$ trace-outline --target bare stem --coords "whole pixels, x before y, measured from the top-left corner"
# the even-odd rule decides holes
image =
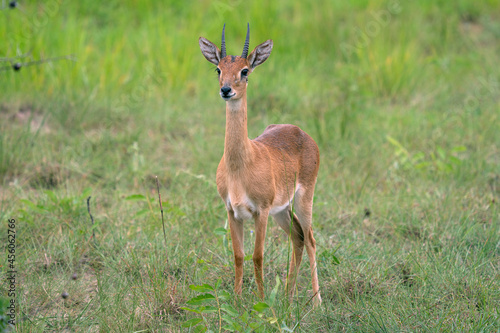
[[[88,213],[90,217],[92,224],[92,235],[91,239],[93,238],[95,243],[95,234],[94,223],[94,219],[91,213],[90,208],[90,201],[91,197],[90,195],[87,199],[87,205]]]
[[[162,203],[161,198],[160,188],[159,181],[157,176],[155,176],[159,200],[159,204],[161,213],[161,218],[162,222],[163,230],[165,245],[165,249],[167,256],[167,263],[168,261],[167,242],[164,219]]]
[[[44,63],[53,62],[61,60],[66,60],[77,61],[76,56],[72,55],[61,56],[30,61],[24,62],[17,61],[20,59],[27,57],[27,55],[23,55],[15,58],[0,58],[0,62],[10,62],[10,65],[0,67],[0,71],[4,71],[8,70],[13,69],[17,71],[23,67],[35,65],[39,65]]]

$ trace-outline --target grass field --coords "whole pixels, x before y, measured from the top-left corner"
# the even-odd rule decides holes
[[[15,299],[17,332],[108,332],[249,331],[264,332],[499,332],[500,324],[500,0],[415,1],[401,0],[315,1],[202,1],[198,2],[111,0],[102,2],[49,0],[24,2],[12,10],[3,0],[0,16],[0,233],[5,252],[1,257],[2,311]],[[265,281],[268,297],[260,304],[253,275],[253,223],[246,223],[244,289],[242,298],[233,297],[233,255],[226,226],[226,212],[215,186],[215,170],[224,150],[225,106],[218,94],[217,74],[198,49],[199,35],[219,44],[222,26],[225,22],[228,54],[241,54],[247,21],[251,28],[250,50],[267,39],[275,40],[271,57],[252,74],[248,87],[249,135],[256,138],[270,123],[294,123],[310,134],[320,146],[321,164],[315,195],[313,224],[317,245],[318,270],[323,306],[312,308],[307,255],[302,264],[296,296],[290,304],[284,294],[290,241],[275,223],[269,223],[265,253]],[[8,262],[8,219],[15,219],[15,262]],[[164,239],[155,176],[159,179],[164,210],[167,246]],[[8,296],[10,264],[17,270],[14,298]],[[25,65],[17,72],[9,67],[16,61]],[[74,58],[49,61],[53,57],[70,56]],[[93,224],[87,209],[89,195]]]

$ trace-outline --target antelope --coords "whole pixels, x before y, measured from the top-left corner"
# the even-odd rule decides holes
[[[203,37],[199,37],[199,45],[202,53],[209,62],[217,66],[220,89],[219,94],[226,103],[226,122],[224,152],[216,173],[216,181],[218,192],[226,206],[234,256],[235,274],[234,290],[236,295],[242,294],[244,251],[243,243],[244,237],[243,222],[252,218],[255,222],[255,246],[253,256],[255,278],[260,299],[264,299],[263,270],[263,256],[268,216],[271,215],[278,224],[292,239],[293,251],[287,283],[289,298],[293,296],[298,271],[301,263],[304,245],[309,258],[315,306],[321,303],[315,258],[316,246],[312,228],[312,215],[313,197],[319,166],[319,149],[314,140],[297,126],[287,124],[269,125],[262,134],[253,140],[248,139],[247,124],[247,92],[248,78],[255,68],[266,61],[270,55],[273,45],[272,39],[265,41],[248,54],[250,29],[248,23],[245,43],[241,56],[227,55],[225,43],[225,24],[223,24],[221,50],[213,43]]]

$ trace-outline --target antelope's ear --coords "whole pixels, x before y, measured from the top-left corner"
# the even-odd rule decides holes
[[[199,39],[199,45],[202,53],[207,60],[217,66],[221,59],[221,52],[217,46],[205,38],[201,37]]]
[[[268,40],[263,43],[255,47],[255,48],[250,54],[248,57],[248,60],[252,68],[252,69],[256,67],[266,61],[269,56],[270,56],[273,45],[273,41],[272,40]]]

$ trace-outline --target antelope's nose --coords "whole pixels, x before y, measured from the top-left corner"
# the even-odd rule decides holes
[[[220,91],[221,91],[221,95],[224,96],[228,96],[231,91],[231,87],[225,86],[223,86]]]

